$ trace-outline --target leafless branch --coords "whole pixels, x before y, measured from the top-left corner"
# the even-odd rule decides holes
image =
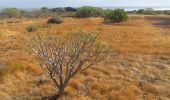
[[[82,70],[86,69],[100,62],[105,59],[110,49],[110,46],[106,43],[101,42],[97,37],[98,36],[91,33],[85,32],[79,31],[81,32],[71,32],[67,34],[61,35],[45,35],[39,36],[41,35],[35,35],[30,38],[29,39],[28,47],[37,55],[42,62],[41,66],[47,71],[50,76],[50,77],[59,89],[59,93],[65,92],[64,91],[65,86],[68,84],[69,80],[81,70]]]

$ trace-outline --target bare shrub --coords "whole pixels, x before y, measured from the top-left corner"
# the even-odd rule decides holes
[[[58,94],[59,96],[63,94],[64,90],[68,83],[71,78],[77,74],[80,70],[84,70],[104,60],[107,56],[110,49],[110,47],[107,43],[100,41],[96,35],[92,33],[80,31],[78,32],[72,32],[62,35],[35,35],[30,38],[29,39],[28,47],[29,47],[35,52],[42,62],[41,66],[46,70],[55,84],[56,86],[59,90]]]

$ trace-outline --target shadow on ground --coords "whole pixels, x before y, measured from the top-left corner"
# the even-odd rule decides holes
[[[153,21],[153,25],[157,27],[162,27],[169,28],[170,26],[170,17],[158,16],[160,17],[156,16],[148,16],[144,18],[149,21]]]
[[[42,98],[41,100],[58,100],[59,98],[59,96],[58,95],[55,95],[51,96],[47,96]]]

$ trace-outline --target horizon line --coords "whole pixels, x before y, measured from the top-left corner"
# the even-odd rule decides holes
[[[170,8],[170,6],[162,7],[164,6],[93,6],[91,7],[95,7],[108,8]],[[16,7],[10,6],[12,7],[7,6],[5,7],[0,7],[1,8],[13,8],[26,9],[35,9],[44,7],[51,8],[62,8],[67,7],[78,8],[83,6],[65,6],[51,7],[46,6],[36,7],[29,7],[31,8],[27,7],[23,8],[25,7]],[[89,5],[83,5],[86,6],[91,6]]]

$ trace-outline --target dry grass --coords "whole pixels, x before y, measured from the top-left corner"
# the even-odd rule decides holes
[[[106,63],[102,63],[94,67],[81,72],[71,80],[68,86],[65,91],[66,92],[64,96],[59,99],[64,100],[89,100],[93,99],[102,100],[142,100],[140,99],[149,100],[170,100],[170,55],[169,57],[170,51],[170,24],[164,22],[170,20],[170,16],[141,16],[131,15],[129,21],[124,23],[116,24],[104,24],[103,19],[99,18],[84,19],[66,18],[63,24],[59,25],[49,25],[45,24],[48,19],[20,19],[20,23],[12,23],[0,24],[0,94],[0,100],[28,100],[32,99],[35,100],[49,97],[54,95],[57,91],[53,88],[54,85],[48,77],[50,77],[39,66],[37,59],[35,58],[24,49],[25,48],[24,43],[26,36],[34,33],[29,33],[24,29],[31,24],[35,24],[39,26],[38,33],[59,33],[61,34],[73,30],[86,30],[100,33],[100,38],[104,40],[109,41],[112,45],[116,53],[110,56],[110,59]]]

